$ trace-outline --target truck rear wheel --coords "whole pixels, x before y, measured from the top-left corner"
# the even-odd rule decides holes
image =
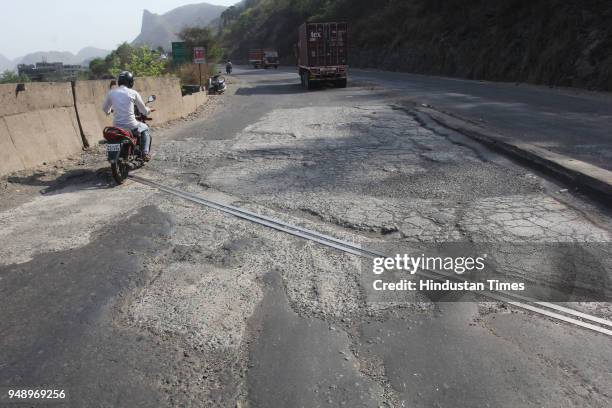
[[[313,84],[310,80],[309,78],[309,74],[307,73],[305,73],[304,76],[305,80],[304,81],[304,85],[307,90],[309,90],[313,89]]]
[[[340,80],[336,80],[335,82],[335,86],[338,88],[346,88],[347,86],[347,79],[342,79]]]

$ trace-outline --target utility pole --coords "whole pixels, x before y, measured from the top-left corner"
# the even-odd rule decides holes
[[[198,63],[199,77],[199,85],[201,91],[202,89],[202,75],[201,66],[203,65],[199,64]]]

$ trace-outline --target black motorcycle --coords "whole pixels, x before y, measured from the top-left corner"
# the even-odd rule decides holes
[[[226,85],[226,81],[224,77],[222,77],[220,71],[218,74],[210,78],[209,78],[207,87],[208,89],[208,94],[221,94],[225,92],[227,88]]]

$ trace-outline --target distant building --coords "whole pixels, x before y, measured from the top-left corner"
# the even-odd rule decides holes
[[[32,81],[43,82],[55,82],[76,80],[81,73],[87,73],[89,68],[78,65],[65,65],[60,62],[39,62],[34,65],[22,64],[18,65],[18,71],[19,75],[26,74]]]

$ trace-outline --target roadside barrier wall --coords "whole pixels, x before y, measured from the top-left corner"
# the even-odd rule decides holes
[[[136,78],[134,87],[141,95],[145,103],[148,95],[156,95],[157,100],[148,106],[157,110],[151,116],[154,120],[150,124],[155,125],[167,122],[184,116],[184,110],[179,78],[166,77],[158,78],[148,77],[146,78]]]
[[[206,102],[208,96],[206,92],[199,92],[189,95],[183,96],[183,116],[189,115],[197,110],[200,106]]]
[[[27,83],[23,91],[17,92],[17,84],[6,84],[0,85],[0,175],[37,166],[45,162],[55,161],[76,153],[82,149],[82,140],[74,105],[73,95],[70,83]]]
[[[84,146],[92,146],[102,139],[102,129],[112,123],[112,116],[106,116],[102,110],[102,105],[106,95],[111,88],[111,80],[99,80],[95,81],[78,81],[74,83],[74,89],[71,83],[27,83],[25,91],[17,92],[17,84],[0,85],[0,176],[16,171],[31,168],[42,164],[62,159],[79,152]],[[207,94],[202,92],[182,97],[179,79],[170,77],[160,78],[136,78],[134,88],[139,91],[145,100],[150,95],[156,95],[157,100],[149,106],[157,110],[151,115],[154,119],[150,124],[157,125],[186,116],[193,112],[207,100]]]
[[[148,106],[157,110],[151,116],[154,120],[148,123],[154,126],[183,117],[193,112],[208,99],[205,92],[183,97],[181,93],[180,79],[172,77],[145,77],[135,79],[134,89],[140,93],[144,101],[151,95],[155,95],[157,100]],[[75,96],[77,109],[85,139],[90,146],[96,144],[102,137],[103,128],[112,124],[112,116],[106,116],[102,110],[102,105],[105,97],[111,88],[111,80],[100,80],[96,81],[76,81],[75,86]]]
[[[111,88],[111,80],[96,80],[94,81],[75,81],[74,86],[76,108],[83,132],[84,139],[88,146],[92,146],[102,139],[102,132],[104,127],[112,125],[112,116],[107,116],[102,110],[102,106],[106,95]]]

